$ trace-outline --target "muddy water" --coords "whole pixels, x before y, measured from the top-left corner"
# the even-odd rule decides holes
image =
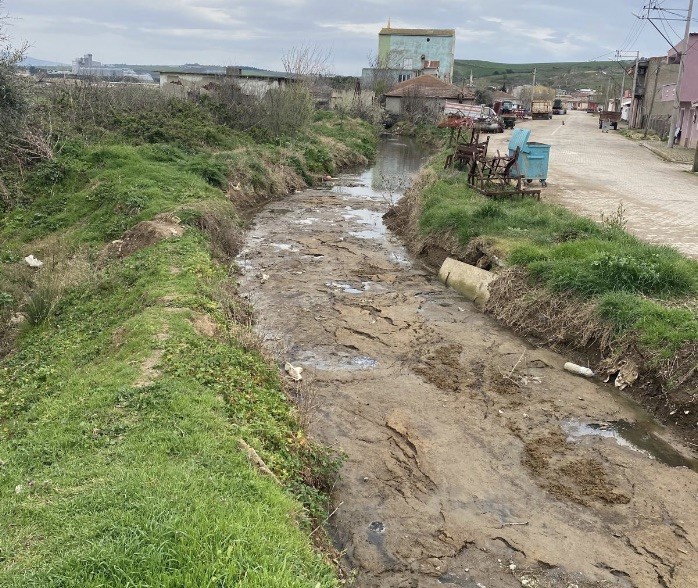
[[[534,347],[504,329],[440,283],[411,258],[383,226],[381,217],[425,156],[412,150],[403,140],[387,141],[374,170],[343,176],[334,187],[297,193],[259,211],[239,262],[244,271],[240,285],[256,309],[259,330],[281,359],[302,367],[315,417],[310,430],[317,438],[346,453],[346,461],[335,489],[336,513],[330,519],[333,534],[357,585],[394,587],[647,586],[693,587],[698,576],[698,476],[689,467],[674,467],[609,435],[574,434],[596,430],[590,425],[637,422],[635,409],[603,387],[563,371],[564,357]],[[673,453],[691,458],[666,432],[659,432]]]

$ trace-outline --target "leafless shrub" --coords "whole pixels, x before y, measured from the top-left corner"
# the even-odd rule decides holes
[[[289,378],[283,379],[284,390],[285,394],[293,403],[297,411],[298,420],[303,430],[307,431],[316,417],[319,404],[318,394],[311,376],[304,375],[304,379],[300,381],[294,381]]]
[[[626,211],[622,202],[620,202],[616,211],[607,215],[601,212],[601,224],[604,229],[609,230],[614,230],[625,231],[627,224]]]
[[[384,94],[394,85],[398,82],[399,71],[403,69],[405,57],[405,50],[393,49],[383,56],[377,54],[371,53],[367,56],[369,67],[366,71],[367,75],[364,81],[366,89],[373,90],[375,96],[380,96]]]
[[[322,76],[330,74],[331,52],[322,48],[317,45],[310,45],[304,44],[292,48],[288,50],[282,55],[281,60],[285,71],[297,80],[308,81],[313,81]]]
[[[13,139],[22,136],[29,104],[28,87],[27,82],[17,74],[17,66],[24,56],[27,48],[26,44],[16,47],[12,46],[7,29],[9,16],[0,13],[0,133],[2,137],[0,144],[0,161],[12,155],[12,145]],[[0,11],[3,5],[2,0],[0,0]]]
[[[428,123],[437,121],[442,111],[437,100],[428,98],[417,88],[412,87],[405,90],[401,99],[401,114],[403,119],[413,123]]]
[[[207,99],[213,103],[214,111],[221,122],[237,130],[250,133],[264,140],[275,140],[283,136],[291,136],[307,126],[312,119],[313,103],[309,85],[293,77],[289,83],[270,89],[260,96],[245,94],[234,79],[223,79],[209,95]]]
[[[144,112],[167,111],[168,99],[155,89],[141,85],[110,86],[108,82],[89,78],[53,85],[46,95],[51,110],[60,114],[65,121],[78,130],[87,127],[91,128],[102,124],[116,115],[138,114]]]

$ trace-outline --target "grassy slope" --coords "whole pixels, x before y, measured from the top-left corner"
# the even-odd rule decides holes
[[[501,86],[505,78],[508,86],[528,84],[532,83],[532,71],[536,68],[536,83],[556,88],[560,87],[571,91],[580,88],[591,88],[598,89],[605,88],[608,78],[601,71],[609,72],[620,83],[622,76],[622,70],[616,62],[609,61],[536,63],[516,64],[508,64],[476,60],[468,60],[456,59],[454,65],[454,81],[458,83],[468,80],[472,69],[474,81]]]
[[[355,122],[324,115],[301,137],[282,147],[260,146],[213,125],[198,128],[229,151],[194,147],[191,130],[179,118],[159,131],[171,143],[149,144],[118,133],[95,145],[69,144],[55,161],[44,163],[24,183],[25,204],[0,218],[0,292],[5,314],[20,306],[28,316],[12,353],[0,361],[0,577],[2,586],[330,586],[336,583],[334,571],[312,547],[310,514],[318,514],[337,464],[325,449],[313,445],[305,436],[295,409],[289,404],[275,366],[261,355],[244,325],[248,315],[235,296],[227,263],[216,261],[206,235],[196,228],[203,213],[211,213],[232,231],[238,222],[232,205],[220,187],[230,176],[247,190],[283,192],[283,176],[263,164],[269,160],[288,164],[286,175],[328,173],[355,157],[357,147],[370,156],[373,146],[371,130]],[[99,255],[105,244],[138,222],[163,213],[177,214],[186,228],[182,237],[159,242],[122,260]],[[256,472],[238,446],[240,438],[254,448],[284,486]],[[19,260],[30,252],[47,262],[40,272],[31,272]],[[354,137],[351,149],[325,136]],[[140,133],[157,129],[133,123]]]
[[[698,320],[695,303],[698,292],[698,263],[685,258],[672,249],[647,244],[611,225],[603,226],[558,207],[528,199],[496,202],[468,188],[465,173],[442,170],[423,193],[424,207],[420,228],[427,233],[450,232],[462,245],[479,236],[491,241],[510,263],[526,268],[532,278],[556,292],[571,292],[584,299],[594,299],[598,302],[599,314],[616,325],[618,336],[631,332],[636,334],[648,357],[657,362],[670,358],[684,346],[698,344]]]

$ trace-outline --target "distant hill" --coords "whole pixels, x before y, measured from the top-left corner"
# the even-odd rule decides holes
[[[54,67],[68,65],[57,62],[38,59],[28,56],[26,56],[23,60],[19,62],[19,66],[30,67]]]
[[[505,84],[508,88],[532,83],[533,72],[536,68],[536,84],[539,84],[571,91],[582,88],[605,89],[610,77],[612,88],[620,88],[623,75],[623,67],[616,61],[538,63],[510,64],[485,61],[456,59],[454,65],[454,83],[459,84],[470,79],[471,70],[476,85],[501,87]],[[630,87],[632,80],[626,77],[625,88]]]

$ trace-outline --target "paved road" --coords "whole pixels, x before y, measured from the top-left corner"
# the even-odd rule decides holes
[[[687,173],[690,166],[665,162],[640,145],[614,132],[604,133],[599,130],[597,117],[581,112],[571,112],[548,121],[527,121],[518,127],[532,129],[530,140],[551,144],[549,186],[544,192],[546,198],[597,220],[602,212],[606,214],[614,213],[622,201],[630,231],[647,241],[669,245],[690,256],[698,258],[698,175]],[[503,135],[496,136],[494,143],[500,150],[512,131],[508,131]]]

